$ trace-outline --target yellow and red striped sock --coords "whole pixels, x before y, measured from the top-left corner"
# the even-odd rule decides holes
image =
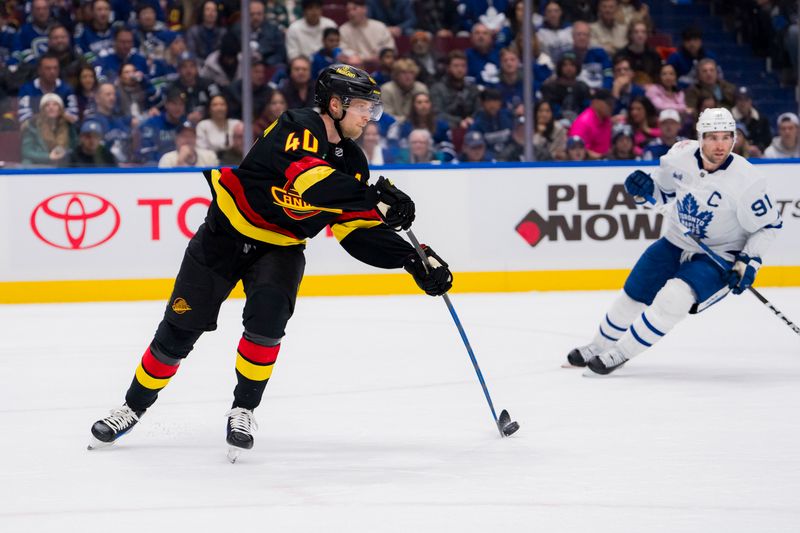
[[[280,349],[280,343],[273,346],[260,345],[242,337],[237,350],[236,365],[237,384],[234,394],[234,407],[242,407],[248,409],[255,409],[259,404],[267,383],[272,374],[273,367]]]

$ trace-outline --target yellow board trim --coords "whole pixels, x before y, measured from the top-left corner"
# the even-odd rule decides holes
[[[17,281],[0,282],[0,304],[58,303],[67,302],[168,300],[174,284],[174,279],[126,279],[118,280]],[[613,290],[621,288],[629,270],[554,270],[549,271],[493,272],[456,272],[453,292],[469,293],[580,290]],[[341,296],[421,294],[409,275],[404,273],[387,274],[325,275],[309,275],[304,278],[300,288],[300,296]],[[800,287],[800,266],[764,266],[759,270],[756,287]],[[244,294],[240,284],[231,292],[233,298],[242,298]]]
[[[320,165],[304,172],[294,180],[293,185],[295,190],[302,196],[303,193],[312,186],[326,178],[336,170],[329,166]]]
[[[334,224],[331,227],[333,233],[339,243],[353,231],[360,228],[369,228],[377,226],[383,223],[379,220],[352,220],[346,222]]]
[[[257,227],[248,222],[239,210],[233,198],[221,184],[220,181],[221,173],[217,170],[212,170],[212,182],[216,195],[217,204],[223,213],[236,230],[240,233],[256,240],[281,246],[287,246],[305,243],[305,240],[300,240],[289,237],[270,230]]]
[[[143,386],[152,390],[159,390],[165,387],[171,378],[161,378],[163,379],[154,378],[145,372],[141,364],[140,364],[136,369],[135,374],[137,381]]]
[[[239,354],[237,354],[236,361],[236,370],[248,379],[255,381],[264,381],[270,378],[272,373],[273,368],[272,364],[264,366],[260,365],[256,365],[246,360]]]

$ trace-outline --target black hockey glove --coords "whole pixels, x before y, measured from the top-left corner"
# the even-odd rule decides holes
[[[384,222],[395,231],[408,230],[411,226],[415,218],[415,205],[409,196],[401,191],[393,185],[391,181],[381,176],[374,186],[378,201],[377,206],[377,211]]]
[[[416,252],[408,256],[403,266],[406,271],[411,274],[419,287],[427,294],[431,296],[439,296],[445,294],[452,286],[452,274],[448,268],[448,264],[442,259],[430,248],[423,244],[422,247],[431,266],[427,267]]]

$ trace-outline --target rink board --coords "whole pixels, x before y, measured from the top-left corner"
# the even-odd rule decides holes
[[[634,206],[623,192],[622,181],[637,166],[613,163],[541,164],[438,167],[386,167],[373,172],[390,177],[416,200],[418,216],[413,229],[420,240],[433,246],[450,264],[456,275],[455,292],[484,292],[614,289],[620,287],[636,258],[660,234],[662,219],[650,210]],[[202,221],[211,196],[200,171],[148,171],[128,169],[112,171],[25,171],[0,173],[0,303],[162,299],[168,296],[187,242]],[[323,233],[308,242],[306,275],[300,293],[306,295],[416,294],[417,289],[406,273],[381,271],[349,258],[332,235]],[[784,161],[757,165],[768,178],[771,201],[782,210],[784,225],[758,277],[758,286],[800,286],[800,163]]]

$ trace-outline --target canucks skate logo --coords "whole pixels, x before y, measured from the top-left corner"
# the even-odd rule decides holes
[[[713,218],[713,213],[710,211],[699,211],[698,203],[692,194],[687,194],[682,200],[677,203],[679,221],[695,236],[701,239],[708,237],[706,230]]]

